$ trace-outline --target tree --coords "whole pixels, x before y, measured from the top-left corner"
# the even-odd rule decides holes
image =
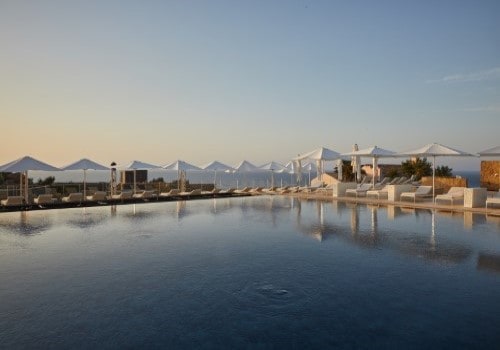
[[[411,177],[409,176],[415,175],[419,178],[432,175],[432,164],[426,160],[428,158],[420,158],[418,157],[412,160],[408,160],[401,163],[401,170],[404,176]]]
[[[435,175],[441,177],[451,177],[453,176],[452,171],[453,169],[447,166],[437,166],[435,170]]]

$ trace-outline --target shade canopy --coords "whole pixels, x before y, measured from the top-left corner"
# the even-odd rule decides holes
[[[156,169],[161,167],[159,166],[147,163],[140,161],[135,160],[130,163],[126,165],[123,169],[136,170],[141,170]]]
[[[263,170],[253,164],[245,160],[244,160],[238,164],[238,165],[234,167],[234,170],[238,172],[252,172],[259,171]]]
[[[203,170],[220,171],[231,171],[234,169],[233,168],[225,164],[218,161],[213,161],[203,166],[202,167]]]
[[[202,169],[194,165],[181,160],[178,160],[162,167],[167,170],[186,171],[197,170],[202,170]]]
[[[109,170],[109,168],[102,165],[91,160],[84,158],[83,158],[60,169],[63,170]]]
[[[419,148],[404,152],[398,153],[397,156],[420,156],[424,157],[433,156],[473,156],[475,155],[462,151],[446,146],[436,143],[431,143]]]
[[[286,168],[285,166],[277,162],[273,161],[270,162],[265,164],[259,167],[260,169],[265,170],[276,172],[279,172],[285,170]]]
[[[305,171],[316,171],[317,169],[317,165],[311,162],[309,162],[305,164],[302,167],[302,169]]]
[[[315,150],[306,153],[297,157],[293,158],[295,160],[301,160],[308,159],[319,160],[330,161],[335,160],[341,158],[341,154],[328,148],[322,147]]]
[[[433,158],[432,168],[433,188],[433,199],[435,202],[435,158],[441,156],[475,156],[471,154],[463,151],[462,151],[446,146],[436,143],[431,143],[419,148],[410,151],[398,153],[398,155],[405,156],[431,157]]]
[[[361,150],[358,150],[347,153],[341,154],[344,156],[350,156],[371,157],[394,157],[398,156],[396,152],[381,148],[376,146],[372,146]]]
[[[60,171],[60,169],[58,168],[28,156],[26,156],[0,166],[0,172],[9,172],[14,173],[30,171]]]
[[[492,148],[482,151],[478,153],[481,157],[500,157],[500,146],[498,146],[493,148]]]

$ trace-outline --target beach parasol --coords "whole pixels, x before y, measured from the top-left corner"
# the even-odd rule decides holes
[[[274,172],[278,172],[283,171],[286,169],[285,166],[277,162],[273,161],[270,162],[265,164],[259,167],[260,169],[270,171],[271,173],[271,187],[274,187]]]
[[[24,195],[25,203],[28,203],[28,171],[60,171],[60,169],[58,168],[28,156],[26,156],[0,166],[0,172],[19,173],[23,173],[25,178],[24,191]],[[20,187],[23,188],[22,181],[22,175]],[[22,190],[20,192],[21,196],[23,195]]]
[[[178,187],[180,190],[180,183],[181,173],[183,172],[195,170],[202,170],[202,169],[194,165],[187,162],[180,160],[176,161],[166,165],[162,166],[165,170],[174,170],[178,172]]]
[[[303,160],[308,159],[316,160],[317,170],[320,175],[322,181],[322,176],[324,172],[324,161],[333,161],[341,158],[341,154],[337,152],[330,149],[323,147],[314,150],[298,156],[292,159],[299,163]],[[300,170],[302,169],[297,169]]]
[[[378,162],[378,158],[389,157],[397,157],[396,152],[377,147],[378,146],[373,146],[368,148],[347,153],[342,154],[346,156],[363,157],[372,157],[373,167],[373,172],[372,181],[374,187],[375,185],[377,176]],[[355,161],[359,163],[358,159]]]
[[[102,165],[91,160],[84,158],[83,158],[60,169],[64,171],[69,170],[83,170],[84,177],[83,180],[84,187],[83,194],[83,199],[85,202],[86,198],[86,171],[89,170],[109,170],[109,168]]]
[[[451,156],[456,156],[460,157],[469,156],[473,156],[475,155],[466,152],[454,149],[453,148],[436,143],[430,143],[420,148],[405,152],[398,153],[397,156],[404,156],[427,157],[432,157],[433,160],[432,165],[433,189],[433,199],[435,202],[435,161],[436,157]]]
[[[134,160],[123,168],[123,169],[128,170],[133,170],[133,183],[134,183],[133,188],[133,192],[135,195],[136,191],[136,171],[139,170],[145,170],[156,169],[160,168],[159,166],[147,163],[140,161]]]
[[[217,171],[229,171],[227,172],[234,170],[233,168],[229,166],[218,161],[213,161],[204,166],[202,166],[202,169],[208,171],[214,171],[214,189],[216,186],[216,181]]]

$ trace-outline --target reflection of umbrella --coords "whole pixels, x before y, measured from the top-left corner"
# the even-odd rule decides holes
[[[202,170],[202,169],[196,166],[181,160],[178,160],[174,162],[163,166],[162,167],[166,170],[174,170],[178,172],[178,188],[180,188],[180,178],[181,172],[189,171],[194,170]]]
[[[25,202],[28,203],[28,171],[32,170],[35,171],[60,171],[60,169],[48,164],[35,159],[29,156],[25,156],[25,157],[18,159],[6,164],[0,166],[0,172],[17,173],[24,173],[25,180],[24,195]],[[21,178],[21,189],[22,187],[22,175]]]
[[[432,156],[433,160],[432,166],[433,186],[433,197],[435,202],[435,160],[436,156],[472,156],[474,155],[458,150],[436,143],[432,143],[417,149],[405,152],[399,153],[398,156],[410,156],[425,157]]]
[[[97,163],[91,160],[87,159],[84,158],[60,169],[64,171],[67,170],[83,170],[84,174],[83,185],[84,183],[84,190],[83,192],[84,200],[86,200],[86,171],[90,169],[91,170],[108,170],[110,169]]]
[[[217,171],[230,171],[235,170],[229,166],[218,161],[212,161],[212,162],[202,167],[203,170],[212,171],[214,171],[214,189],[216,186],[216,179]]]
[[[372,157],[373,161],[373,177],[372,175],[373,186],[375,185],[376,181],[378,165],[378,158],[387,157],[395,157],[395,152],[391,151],[375,146],[364,149],[343,154],[347,156],[364,157]]]
[[[271,187],[274,187],[274,172],[278,172],[286,170],[285,166],[284,166],[281,164],[274,161],[272,161],[270,162],[265,164],[258,168],[265,170],[271,171]]]
[[[136,171],[139,170],[145,170],[161,168],[158,166],[143,162],[134,160],[125,167],[125,169],[133,170],[133,176],[134,184],[133,189],[134,195],[136,192]]]

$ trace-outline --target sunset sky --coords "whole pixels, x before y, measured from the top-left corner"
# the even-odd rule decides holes
[[[284,162],[297,155],[322,146],[341,152],[349,152],[355,142],[362,148],[374,145],[396,151],[404,151],[437,142],[472,153],[500,145],[500,1],[304,1],[300,0],[224,1],[50,1],[0,0],[0,102],[1,140],[0,165],[27,154],[58,166],[86,157],[107,165],[113,160],[121,164],[135,159],[162,165],[180,159],[201,165],[216,159],[232,165],[244,158],[259,165],[272,160]],[[457,160],[442,160],[457,169],[475,167],[477,159]]]

